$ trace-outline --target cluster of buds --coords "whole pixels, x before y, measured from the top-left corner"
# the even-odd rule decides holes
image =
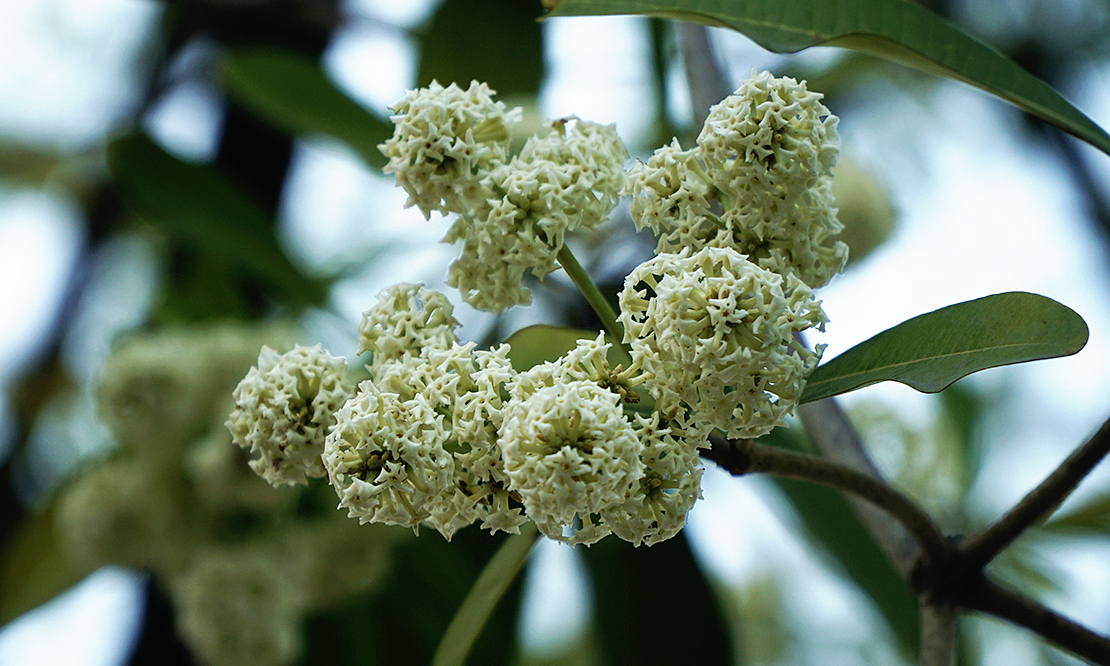
[[[560,358],[517,372],[505,344],[487,351],[457,340],[452,306],[444,295],[412,283],[393,286],[361,318],[358,353],[369,352],[368,378],[353,386],[344,362],[315,347],[279,355],[267,348],[235,392],[236,407],[228,424],[237,444],[253,452],[255,470],[274,485],[306,483],[308,477],[326,475],[348,515],[368,523],[434,528],[447,538],[468,524],[515,534],[528,519],[548,538],[586,545],[612,533],[639,546],[670,538],[680,530],[700,493],[701,463],[698,451],[714,428],[736,438],[758,437],[783,424],[801,396],[806,377],[817,365],[823,348],[807,349],[797,335],[827,321],[810,288],[825,284],[846,262],[846,246],[828,241],[840,229],[830,197],[831,171],[838,153],[837,120],[803,84],[762,73],[712,109],[694,149],[683,151],[676,141],[625,174],[626,153],[613,128],[572,118],[557,121],[510,156],[509,131],[521,114],[495,101],[486,85],[432,87],[411,92],[394,107],[395,135],[380,147],[412,207],[457,216],[444,240],[462,242],[463,254],[451,267],[448,280],[472,306],[495,311],[531,301],[524,275],[541,277],[555,269],[568,232],[604,223],[621,193],[631,194],[635,224],[652,229],[659,238],[657,256],[631,271],[619,299],[629,366],[611,368],[605,336],[583,341]],[[652,399],[639,404],[641,386]]]

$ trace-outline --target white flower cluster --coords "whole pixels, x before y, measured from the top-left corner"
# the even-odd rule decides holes
[[[797,337],[804,329],[823,328],[826,318],[810,287],[824,284],[844,265],[846,246],[828,239],[840,230],[830,198],[831,171],[838,152],[837,120],[802,83],[758,74],[712,110],[694,149],[685,151],[675,141],[625,175],[621,167],[627,155],[613,128],[571,118],[555,121],[514,155],[508,153],[508,131],[520,114],[508,111],[483,84],[412,91],[395,108],[395,135],[381,147],[413,206],[457,216],[444,240],[462,242],[463,254],[450,268],[448,281],[470,304],[496,312],[531,299],[523,279],[553,271],[569,230],[601,226],[624,191],[633,195],[632,216],[659,235],[659,254],[632,271],[618,300],[631,366],[611,368],[604,336],[582,342],[557,360],[515,371],[506,344],[488,351],[457,340],[452,306],[443,295],[414,284],[396,284],[362,315],[358,352],[369,352],[368,377],[354,390],[344,381],[344,365],[321,350],[296,349],[284,357],[266,351],[235,394],[239,405],[229,424],[238,442],[258,455],[257,470],[275,484],[326,473],[348,515],[364,522],[436,529],[447,539],[467,524],[513,533],[529,519],[549,538],[588,545],[611,533],[638,545],[654,543],[677,534],[700,493],[700,448],[714,428],[732,437],[755,438],[782,424],[800,399],[806,376],[817,366],[823,346],[810,350]],[[640,384],[655,402],[634,408]]]
[[[817,365],[823,346],[812,352],[795,340],[794,333],[813,327],[823,328],[825,316],[808,288],[791,275],[786,278],[762,268],[733,249],[706,247],[695,253],[661,254],[637,267],[628,277],[620,297],[620,319],[631,347],[633,359],[641,367],[643,382],[657,400],[656,408],[665,414],[675,409],[688,414],[693,424],[721,429],[730,437],[757,437],[782,424],[799,399],[805,378]]]
[[[582,341],[557,360],[517,373],[511,365],[508,344],[486,351],[456,340],[452,306],[442,295],[415,284],[398,284],[382,292],[377,304],[364,313],[359,333],[360,351],[370,352],[369,376],[352,392],[341,375],[343,364],[319,349],[296,348],[283,356],[267,350],[236,391],[238,405],[228,424],[236,442],[258,456],[252,467],[274,485],[313,476],[318,464],[337,494],[340,508],[359,521],[409,527],[430,526],[449,540],[458,529],[477,522],[487,530],[517,533],[524,522],[531,519],[546,536],[571,543],[591,543],[612,532],[638,545],[670,538],[684,526],[686,514],[700,495],[698,446],[706,433],[660,417],[628,416],[624,406],[637,400],[631,375],[610,367],[605,337]],[[296,405],[300,419],[289,417],[287,405]]]
[[[554,362],[542,364],[520,374],[510,386],[510,398],[500,439],[511,490],[518,493],[541,532],[553,540],[590,544],[612,533],[636,545],[651,544],[674,536],[685,523],[686,514],[700,496],[700,460],[695,451],[704,441],[703,432],[679,428],[659,430],[659,412],[647,423],[639,415],[629,419],[622,407],[629,393],[626,379],[610,370],[606,356],[610,346],[600,334],[597,339],[580,341],[576,348]],[[674,433],[660,449],[659,432]]]
[[[799,400],[808,374],[817,366],[823,347],[810,351],[795,336],[810,327],[822,329],[826,319],[811,289],[825,285],[847,262],[847,245],[830,239],[842,230],[832,200],[832,173],[839,151],[838,120],[803,83],[762,72],[745,81],[736,92],[711,109],[694,148],[684,151],[676,140],[631,169],[624,192],[632,196],[631,214],[638,228],[649,228],[658,236],[657,256],[629,274],[620,298],[621,318],[635,365],[663,413],[677,412],[697,427],[719,428],[731,437],[757,437],[782,424]]]
[[[297,345],[291,352],[280,354],[268,347],[262,348],[258,361],[236,388],[233,395],[236,407],[226,424],[236,443],[256,456],[250,466],[271,484],[307,484],[307,477],[322,477],[324,473],[321,457],[325,435],[335,412],[353,390],[348,381],[345,361],[331,356],[319,346],[308,348]]]
[[[409,91],[393,108],[394,135],[378,148],[390,160],[383,171],[396,174],[397,182],[409,196],[407,206],[416,205],[428,218],[433,210],[445,213],[469,209],[484,199],[480,181],[495,166],[507,160],[511,125],[521,121],[521,109],[509,110],[504,104],[493,100],[493,93],[486,84],[474,82],[464,91],[453,83],[445,88],[435,81],[428,88]]]
[[[838,119],[820,102],[821,95],[807,90],[804,83],[763,72],[746,80],[734,94],[712,107],[693,150],[682,150],[677,141],[656,151],[646,163],[638,163],[631,171],[624,191],[633,197],[632,212],[637,228],[649,227],[658,238],[657,253],[672,253],[709,246],[733,248],[764,268],[784,275],[790,273],[814,289],[824,285],[847,263],[847,245],[830,239],[842,230],[832,199],[832,171],[839,153]]]
[[[431,87],[410,92],[394,109],[395,135],[379,148],[390,158],[386,171],[395,173],[398,185],[409,195],[409,205],[417,205],[427,217],[433,210],[457,216],[442,241],[462,244],[462,254],[449,270],[448,284],[460,290],[465,301],[477,308],[494,312],[531,302],[531,293],[523,281],[528,274],[540,279],[557,268],[556,258],[567,233],[577,228],[597,228],[615,207],[624,179],[623,164],[628,155],[612,125],[602,125],[570,117],[551,122],[544,134],[530,137],[518,155],[508,155],[508,127],[520,117],[519,109],[509,113],[485,85],[474,82],[466,92],[453,85],[446,88],[434,83]]]

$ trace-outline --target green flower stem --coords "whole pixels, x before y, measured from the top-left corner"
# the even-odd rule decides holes
[[[626,362],[626,368],[632,363],[631,354],[624,342],[624,329],[617,319],[616,313],[565,243],[558,253],[557,260],[598,316],[606,330],[613,339],[616,346],[621,350]]]
[[[944,567],[950,558],[951,551],[941,531],[930,517],[911,500],[882,481],[868,475],[817,457],[761,444],[748,440],[741,442],[730,442],[711,436],[711,449],[702,452],[702,457],[712,460],[731,474],[738,476],[750,473],[763,473],[778,477],[804,480],[835,488],[862,498],[877,506],[897,520],[913,535],[921,549],[921,566]]]
[[[474,643],[492,612],[523,566],[539,537],[539,533],[534,523],[529,522],[521,526],[519,534],[509,536],[487,564],[449,625],[433,658],[432,666],[462,666]]]

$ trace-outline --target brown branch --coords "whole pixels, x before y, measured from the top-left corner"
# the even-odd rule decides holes
[[[957,619],[958,609],[951,603],[938,603],[930,601],[920,604],[921,640],[921,651],[919,659],[920,666],[950,666],[955,665],[957,633]]]
[[[1105,666],[1110,666],[1110,638],[1099,634],[1065,617],[1025,596],[1001,587],[982,574],[966,582],[958,591],[956,600],[960,606],[992,615],[1029,629],[1059,647],[1093,663]]]
[[[1107,420],[1093,436],[1066,459],[1038,486],[1030,492],[1016,505],[992,525],[962,541],[958,549],[968,569],[980,568],[988,563],[1004,548],[1031,526],[1044,518],[1057,508],[1087,475],[1110,451],[1110,420]]]
[[[949,559],[950,549],[942,533],[929,516],[907,497],[874,477],[814,456],[760,444],[747,440],[744,447],[713,437],[710,450],[702,453],[702,457],[712,460],[732,474],[738,476],[750,473],[763,473],[778,477],[805,480],[838,489],[864,499],[880,508],[904,526],[920,545],[923,566],[942,567]]]

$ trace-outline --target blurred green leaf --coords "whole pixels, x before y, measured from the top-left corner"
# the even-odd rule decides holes
[[[0,626],[5,624],[59,595],[78,583],[91,572],[74,565],[56,537],[53,506],[41,514],[28,514],[16,530],[4,548],[0,572]]]
[[[639,14],[729,28],[741,32],[771,52],[793,53],[811,46],[838,46],[900,63],[923,71],[964,81],[1003,99],[1110,154],[1110,135],[1056,92],[1002,53],[969,35],[920,5],[903,0],[544,0],[550,11],[545,17],[623,14]]]
[[[521,527],[520,534],[508,536],[482,572],[453,618],[439,645],[433,660],[433,666],[463,666],[474,642],[482,630],[494,609],[520,571],[532,550],[539,535],[534,523],[528,523]]]
[[[1053,517],[1043,525],[1042,529],[1060,533],[1087,533],[1100,536],[1110,536],[1110,493],[1106,493],[1083,500],[1079,505]]]
[[[307,622],[303,666],[428,666],[449,624],[482,571],[506,539],[504,535],[493,536],[473,526],[457,532],[449,543],[432,530],[421,530],[419,537],[406,538],[392,553],[390,577],[372,598],[324,609]],[[487,666],[511,666],[516,654],[516,622],[519,612],[521,583],[518,576],[512,583],[473,647],[469,663]]]
[[[1008,292],[953,305],[910,319],[859,344],[816,369],[809,377],[800,402],[805,403],[840,394],[881,381],[898,381],[926,393],[939,392],[963,376],[992,367],[1075,354],[1087,343],[1088,329],[1082,318],[1069,308],[1047,297],[1021,292]]]
[[[377,147],[393,134],[393,124],[370,113],[337,87],[314,60],[300,53],[272,47],[255,47],[229,51],[218,64],[218,71],[226,92],[251,111],[281,129],[293,135],[325,134],[347,143],[371,166],[380,169],[386,164],[386,159]]]
[[[542,9],[538,0],[445,0],[438,8],[428,25],[418,32],[420,47],[418,84],[425,87],[434,79],[446,86],[453,82],[464,88],[473,80],[488,83],[500,96],[519,95],[534,97],[538,93],[544,71],[542,31],[536,19]]]
[[[107,150],[109,168],[125,200],[139,215],[171,236],[186,241],[232,263],[274,290],[274,296],[290,306],[320,305],[326,301],[328,291],[326,281],[308,276],[289,260],[278,243],[273,222],[245,196],[209,167],[182,162],[164,151],[144,134],[134,133],[112,142]]]
[[[518,330],[505,340],[510,346],[509,358],[514,369],[518,372],[522,372],[542,363],[554,361],[567,352],[575,348],[578,340],[585,339],[595,339],[599,332],[548,325],[534,325]]]
[[[772,478],[794,508],[813,541],[824,548],[842,570],[876,605],[905,654],[916,657],[920,648],[920,622],[916,600],[906,584],[869,533],[843,494],[833,489],[815,484],[791,479]],[[789,430],[780,428],[761,438],[761,442],[801,451],[804,447],[798,437]]]
[[[775,482],[796,510],[810,536],[827,550],[849,578],[873,600],[906,655],[916,656],[919,650],[920,632],[919,617],[916,601],[907,586],[859,520],[842,494],[836,490],[808,482],[775,478]]]
[[[648,547],[635,548],[629,543],[611,536],[581,551],[591,574],[595,606],[594,617],[600,646],[608,664],[635,664],[640,665],[696,663],[702,666],[731,665],[736,663],[729,625],[709,581],[695,560],[684,534]]]

